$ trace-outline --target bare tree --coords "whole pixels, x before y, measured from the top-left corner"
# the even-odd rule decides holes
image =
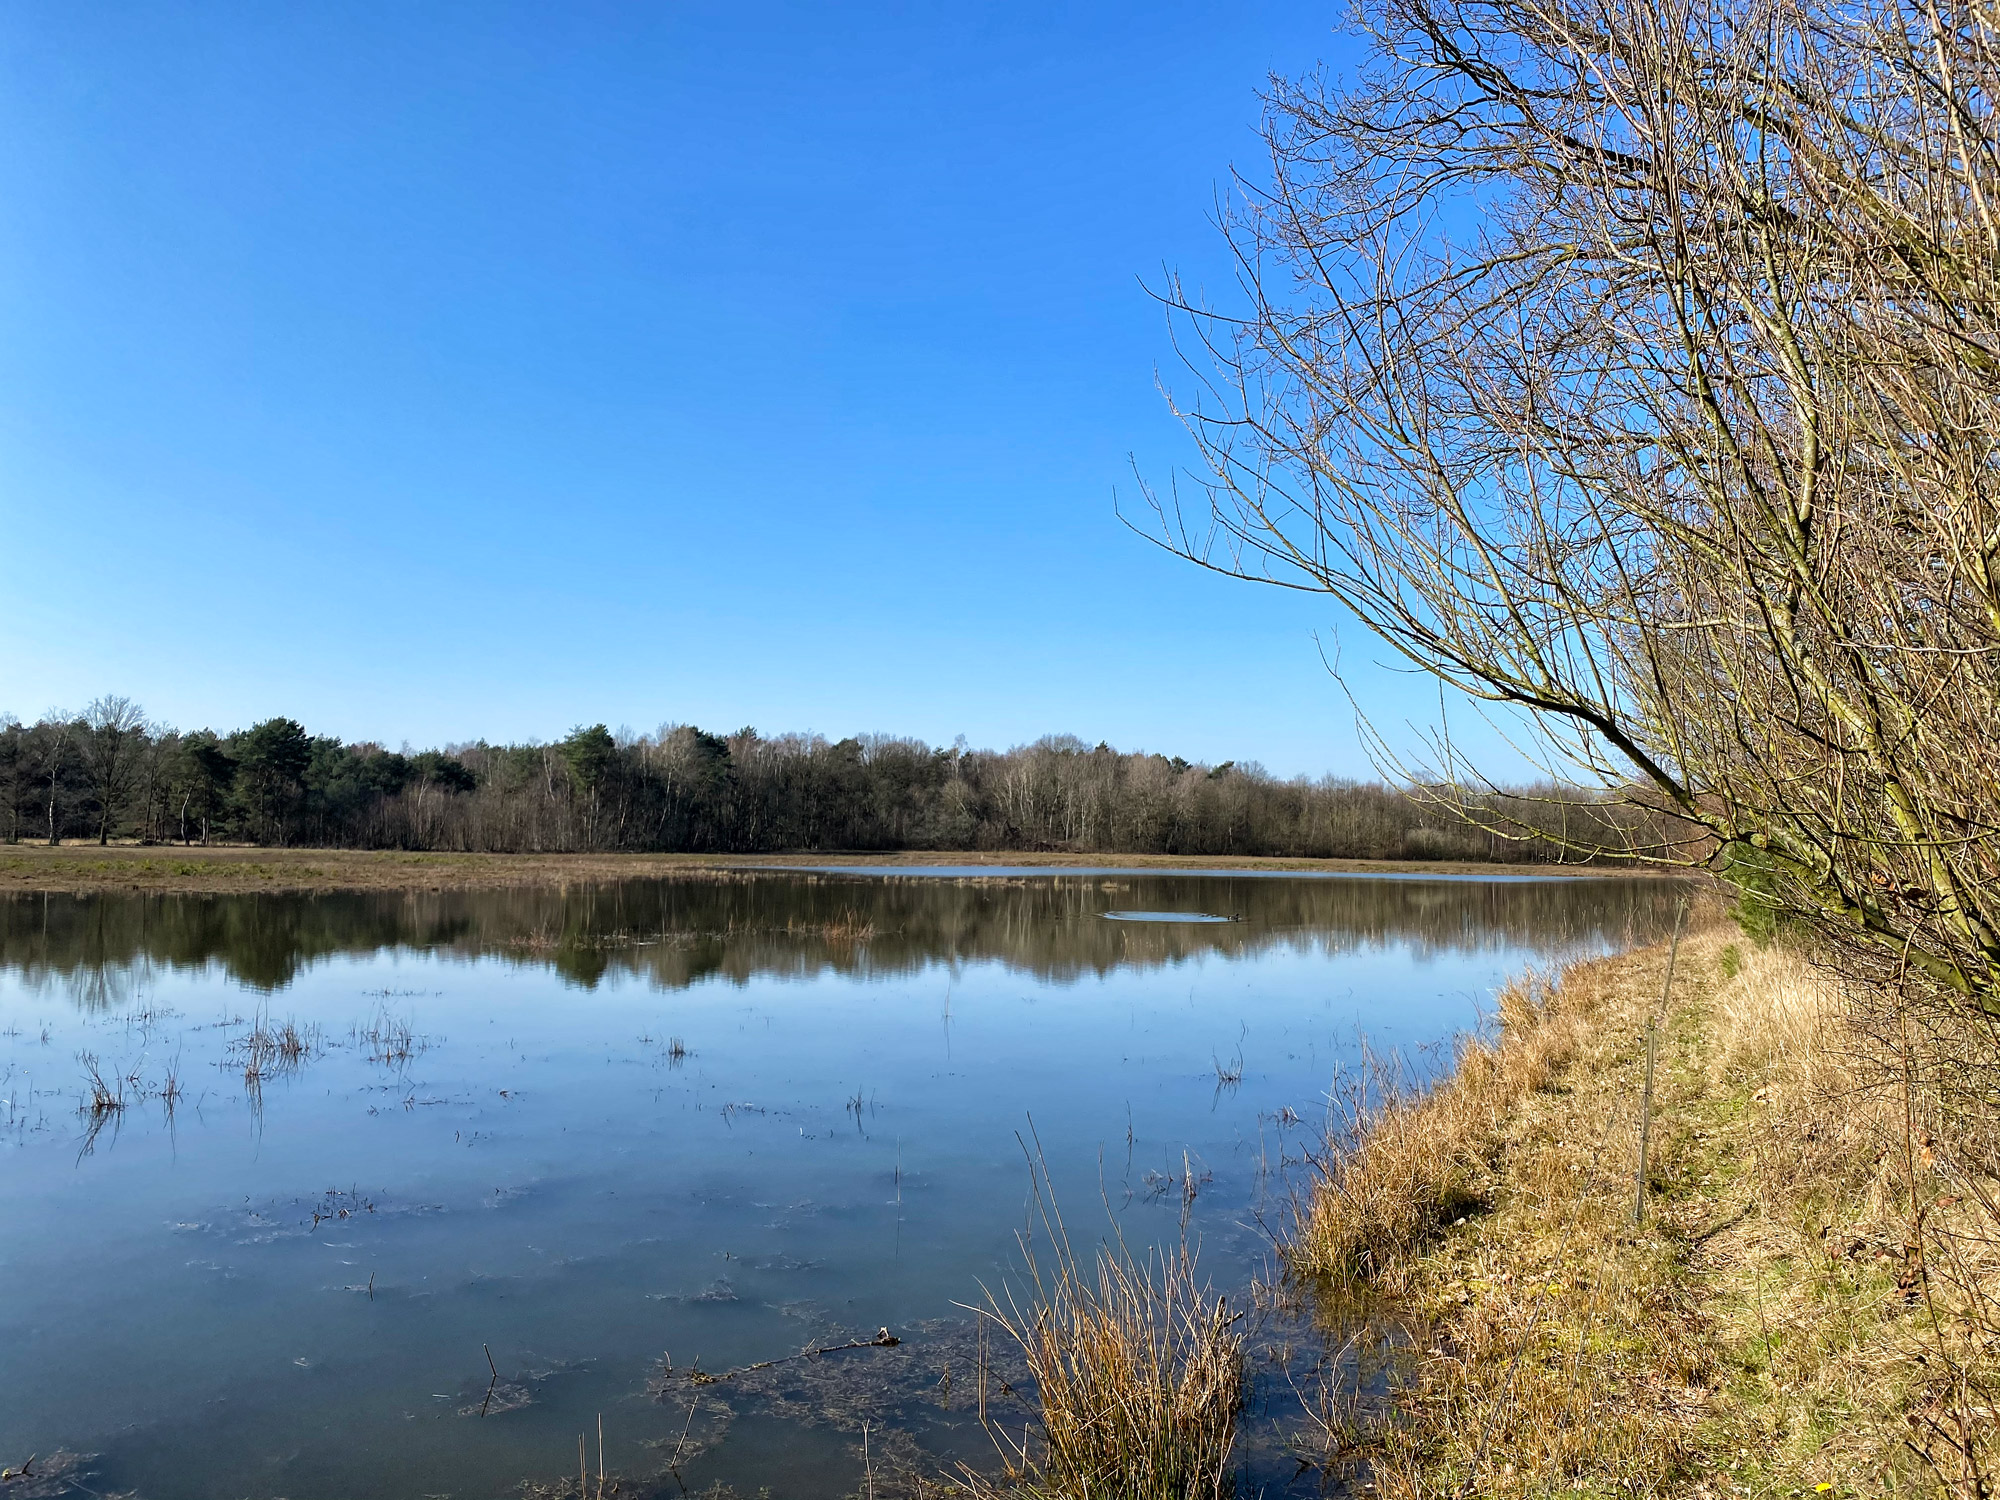
[[[43,786],[47,842],[52,846],[61,843],[60,800],[66,777],[75,759],[76,720],[64,710],[50,707],[41,717],[31,732],[37,779]]]
[[[134,779],[150,731],[141,708],[129,698],[103,695],[89,703],[82,719],[87,732],[83,738],[84,761],[89,774],[92,792],[98,804],[98,838],[101,846],[108,843],[109,833]]]
[[[1267,98],[1268,178],[1243,178],[1224,215],[1244,294],[1239,311],[1217,310],[1176,282],[1167,291],[1197,385],[1176,402],[1205,456],[1201,505],[1149,491],[1173,549],[1222,572],[1329,594],[1406,659],[1476,699],[1526,713],[1551,768],[1670,809],[1684,833],[1632,851],[1648,859],[1729,864],[1784,909],[2000,1014],[2000,177],[2000,26],[1990,5],[1803,0],[1373,0],[1371,68],[1351,91],[1320,77],[1274,84]],[[1476,781],[1440,732],[1420,773],[1450,787]]]

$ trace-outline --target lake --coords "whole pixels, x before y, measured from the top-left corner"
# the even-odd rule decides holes
[[[1596,878],[1441,879],[962,870],[727,872],[564,889],[290,896],[14,897],[0,908],[0,1466],[43,1455],[18,1496],[129,1492],[154,1500],[494,1496],[576,1480],[579,1443],[633,1495],[727,1488],[786,1497],[887,1496],[995,1455],[976,1396],[985,1365],[989,1422],[1027,1420],[1007,1352],[967,1309],[1018,1283],[1037,1161],[1076,1243],[1198,1244],[1203,1272],[1234,1293],[1276,1276],[1271,1245],[1337,1074],[1366,1045],[1430,1068],[1511,973],[1662,937],[1680,892],[1666,881]],[[1249,1490],[1307,1489],[1275,1428],[1244,1449]],[[1256,1413],[1283,1427],[1276,1377],[1262,1372]]]

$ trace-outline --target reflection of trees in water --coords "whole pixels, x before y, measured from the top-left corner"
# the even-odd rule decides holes
[[[127,960],[87,962],[59,967],[32,964],[21,966],[24,984],[32,994],[60,993],[78,1010],[93,1014],[127,1009],[144,997],[154,976],[154,965],[148,956]]]
[[[129,909],[112,912],[101,909],[110,906],[137,908],[138,900],[108,902],[54,895],[33,895],[0,900],[0,969],[13,969],[32,992],[61,991],[79,1011],[102,1012],[124,1008],[144,993],[153,979],[157,953],[147,939],[149,924],[142,913]]]
[[[314,958],[395,948],[501,955],[592,985],[608,973],[634,974],[671,989],[717,974],[739,982],[757,975],[905,975],[937,961],[997,961],[1045,980],[1167,964],[1210,953],[1237,958],[1280,949],[1324,953],[1389,942],[1409,943],[1421,953],[1486,951],[1515,946],[1560,950],[1643,941],[1666,930],[1683,888],[1660,880],[1597,878],[1530,881],[1196,877],[1131,872],[1111,877],[1060,876],[988,880],[791,874],[633,881],[578,887],[418,893],[361,892],[314,895],[38,896],[0,900],[0,965],[36,982],[60,981],[86,1009],[118,1004],[148,964],[183,969],[217,963],[241,983],[278,989]],[[1241,921],[1190,925],[1110,922],[1102,913],[1129,908],[1217,913]]]

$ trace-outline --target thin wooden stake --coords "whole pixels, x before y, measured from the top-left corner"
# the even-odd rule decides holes
[[[1650,1133],[1653,1104],[1659,1019],[1668,1012],[1679,943],[1686,912],[1686,902],[1682,901],[1678,909],[1658,1015],[1648,1017],[1646,1029],[1646,1070],[1643,1096],[1638,1165],[1635,1181],[1634,1225],[1643,1225],[1645,1219]]]
[[[1653,1099],[1657,1033],[1657,1021],[1649,1017],[1646,1030],[1646,1069],[1635,1193],[1635,1224],[1643,1225],[1645,1217],[1650,1130]]]

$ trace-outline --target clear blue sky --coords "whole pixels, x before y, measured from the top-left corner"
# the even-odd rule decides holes
[[[1365,772],[1346,701],[1319,664],[1331,607],[1202,575],[1131,536],[1112,508],[1134,494],[1127,456],[1161,479],[1191,454],[1153,386],[1170,353],[1162,316],[1138,285],[1170,264],[1203,278],[1224,272],[1208,213],[1230,164],[1255,162],[1256,92],[1266,74],[1352,60],[1332,3],[79,6],[28,0],[0,13],[0,527],[5,543],[0,705],[23,716],[121,691],[176,725],[229,727],[280,712],[351,740],[557,737],[577,722],[893,732],[1003,746],[1052,732],[1293,772]],[[1434,688],[1364,669],[1354,679],[1385,721],[1435,716]],[[1382,654],[1350,629],[1339,634],[1346,667]]]

